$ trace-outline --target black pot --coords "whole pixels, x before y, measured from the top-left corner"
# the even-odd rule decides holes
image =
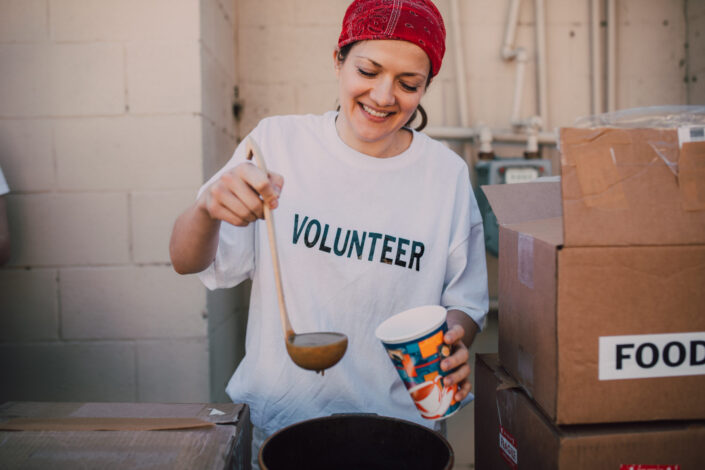
[[[451,470],[454,460],[453,451],[447,440],[437,433],[421,425],[407,421],[374,415],[356,414],[340,414],[301,422],[280,430],[265,440],[260,450],[258,458],[262,470],[304,469],[371,470],[382,469],[427,470]]]

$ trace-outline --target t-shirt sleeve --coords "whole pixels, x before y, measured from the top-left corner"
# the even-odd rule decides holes
[[[198,273],[198,277],[208,289],[224,288],[233,287],[252,277],[255,264],[255,230],[256,222],[244,227],[234,226],[226,222],[222,222],[219,233],[219,241],[214,262],[203,271]],[[246,138],[237,147],[231,159],[198,190],[198,196],[225,172],[246,160]],[[261,124],[251,133],[257,139],[262,131]]]
[[[441,302],[448,309],[455,309],[463,311],[471,317],[482,331],[484,327],[489,303],[484,237],[481,214],[470,186],[469,179],[464,171],[459,177],[456,194],[453,230],[450,242],[449,252]]]

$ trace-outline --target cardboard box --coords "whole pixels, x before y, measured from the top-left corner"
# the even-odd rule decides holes
[[[475,468],[483,470],[532,469],[551,470],[682,470],[702,468],[705,461],[705,421],[618,424],[559,427],[552,424],[501,367],[496,354],[476,355],[475,374]]]
[[[565,246],[612,246],[705,244],[705,143],[703,139],[703,126],[675,129],[630,129],[608,128],[578,129],[571,128],[561,129],[560,138]]]
[[[0,468],[20,468],[73,469],[80,468],[102,468],[194,469],[198,468],[221,469],[250,469],[251,431],[248,406],[237,404],[193,404],[8,402],[0,406]]]
[[[483,187],[500,224],[499,277],[499,352],[502,363],[555,423],[565,424],[705,418],[705,401],[701,397],[705,382],[705,244],[692,244],[705,238],[704,211],[685,204],[675,176],[660,157],[652,155],[648,169],[624,171],[626,180],[610,184],[604,196],[588,203],[576,193],[581,173],[589,172],[588,163],[572,164],[580,159],[571,148],[585,142],[585,131],[562,131],[564,169],[561,182],[541,182]],[[638,214],[630,217],[629,211],[609,206],[612,192],[620,185],[628,203]],[[636,145],[631,153],[620,147],[615,156],[627,168],[642,146]],[[591,137],[596,143],[626,135],[614,129]],[[703,151],[705,143],[684,145],[692,155]],[[653,134],[645,131],[652,146],[658,137],[665,139],[673,133]],[[665,202],[653,209],[648,208],[656,194]],[[665,212],[674,212],[668,219],[674,225],[665,230]],[[649,197],[635,181],[642,181],[653,195]],[[679,245],[664,245],[681,237]],[[634,139],[634,132],[623,131]]]

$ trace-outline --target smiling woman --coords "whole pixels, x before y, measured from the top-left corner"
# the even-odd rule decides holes
[[[196,273],[210,289],[234,286],[248,278],[253,280],[246,340],[246,354],[226,388],[228,395],[236,402],[249,404],[254,428],[254,467],[257,463],[257,443],[282,428],[304,420],[338,413],[365,412],[436,426],[420,415],[374,334],[376,327],[394,314],[421,305],[443,305],[449,328],[443,339],[451,354],[443,360],[444,384],[458,384],[453,403],[466,401],[470,391],[468,349],[488,310],[487,280],[482,225],[465,162],[446,146],[408,127],[430,82],[440,69],[445,49],[445,30],[440,13],[430,0],[354,0],[347,9],[333,63],[339,86],[339,110],[319,115],[276,116],[263,119],[249,135],[259,143],[270,172],[261,171],[247,160],[246,144],[239,146],[230,161],[201,188],[195,203],[175,221],[170,247],[173,266],[180,273]],[[284,288],[293,328],[298,331],[337,331],[349,337],[348,353],[322,377],[302,370],[288,360],[280,325],[272,262],[267,250],[267,230],[261,225],[265,203],[278,224],[276,238],[281,269],[287,273]]]
[[[336,121],[336,128],[341,138],[346,144],[362,153],[377,157],[388,157],[398,155],[409,147],[413,133],[404,127],[416,110],[426,90],[426,84],[430,76],[430,60],[421,48],[410,42],[395,40],[367,40],[354,43],[348,55],[341,62],[339,53],[335,53],[335,68],[339,83],[340,112]]]

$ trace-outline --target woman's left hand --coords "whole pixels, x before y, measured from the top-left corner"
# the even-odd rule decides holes
[[[471,390],[470,375],[471,370],[468,362],[469,358],[469,351],[463,340],[465,333],[464,327],[459,324],[452,325],[444,336],[444,342],[451,347],[451,355],[441,361],[441,369],[444,371],[453,371],[444,377],[443,382],[444,386],[449,386],[454,384],[458,384],[458,389],[455,395],[455,401],[461,401],[468,395]]]

